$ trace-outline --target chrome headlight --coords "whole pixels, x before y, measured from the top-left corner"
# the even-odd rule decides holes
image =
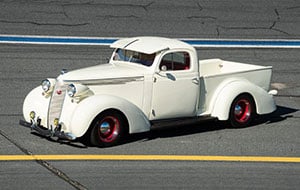
[[[69,86],[68,84],[67,93],[70,97],[74,97],[74,96],[76,93],[76,88],[74,84],[70,84]]]
[[[48,92],[50,90],[51,86],[51,82],[47,79],[46,79],[42,81],[41,85],[44,92]]]
[[[88,87],[84,85],[80,84],[70,84],[69,86],[68,84],[67,90],[67,94],[72,98],[80,98],[78,99],[84,98],[90,95],[90,91]]]
[[[43,88],[44,93],[48,93],[47,94],[53,91],[56,81],[55,79],[49,78],[44,80],[43,80],[41,84],[42,90]]]

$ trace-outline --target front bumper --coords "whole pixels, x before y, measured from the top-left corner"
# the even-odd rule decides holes
[[[20,120],[19,123],[20,125],[31,129],[37,132],[43,136],[48,137],[56,137],[60,139],[71,141],[76,139],[76,137],[70,133],[66,133],[63,131],[61,131],[61,126],[58,126],[56,127],[52,130],[46,128],[40,125],[40,121],[38,119],[36,123],[33,119],[31,122],[23,121],[25,120]]]

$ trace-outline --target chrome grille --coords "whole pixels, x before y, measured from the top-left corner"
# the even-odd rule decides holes
[[[54,119],[57,118],[59,119],[61,114],[62,108],[64,101],[66,93],[67,85],[59,82],[57,80],[57,82],[54,88],[50,102],[48,113],[48,128],[50,129],[52,124],[53,127],[54,125]]]

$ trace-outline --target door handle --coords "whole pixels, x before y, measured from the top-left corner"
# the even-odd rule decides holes
[[[193,78],[192,81],[193,83],[199,85],[199,79],[197,78]]]

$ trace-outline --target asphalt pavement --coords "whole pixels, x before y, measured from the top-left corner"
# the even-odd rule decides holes
[[[272,88],[279,89],[279,94],[275,98],[278,108],[275,113],[261,117],[251,127],[240,129],[229,129],[218,123],[211,121],[188,125],[156,129],[148,133],[132,135],[127,143],[115,147],[105,148],[88,147],[79,142],[69,143],[55,141],[43,138],[18,125],[18,121],[22,118],[22,103],[27,93],[45,78],[57,76],[62,68],[75,69],[105,63],[112,51],[106,46],[25,45],[21,44],[0,44],[0,156],[12,155],[174,155],[234,156],[279,157],[300,158],[300,84],[299,49],[281,48],[197,48],[199,59],[217,58],[248,63],[273,66]],[[39,35],[121,37],[141,35],[150,35],[183,38],[224,38],[247,39],[300,39],[300,19],[299,10],[300,4],[296,1],[232,1],[126,1],[81,1],[0,1],[0,34]],[[292,162],[254,162],[233,161],[149,160],[90,160],[86,159],[75,160],[0,160],[0,179],[1,189],[123,189],[298,189],[300,185],[300,164]]]

